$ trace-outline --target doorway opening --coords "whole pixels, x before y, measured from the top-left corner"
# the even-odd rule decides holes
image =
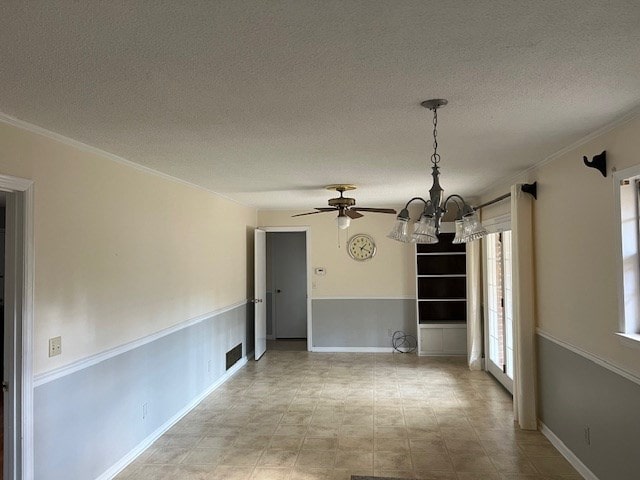
[[[4,218],[4,232],[0,265],[2,276],[2,362],[3,371],[2,386],[2,480],[32,479],[34,462],[32,356],[34,265],[33,248],[33,181],[0,175],[0,188]]]
[[[486,236],[484,240],[485,278],[486,293],[485,306],[485,336],[487,357],[486,362],[486,368],[509,392],[513,394],[514,363],[513,346],[513,314],[511,232],[507,230],[499,233],[494,233]]]
[[[313,346],[312,335],[311,291],[309,227],[260,227],[254,231],[254,296],[255,340],[254,359],[259,360],[268,347],[267,341],[270,349],[304,350],[311,351]]]
[[[307,275],[306,232],[277,232],[267,231],[266,238],[266,287],[267,349],[288,350],[307,350],[307,294],[306,281]]]
[[[4,379],[5,365],[5,319],[4,315],[5,299],[5,239],[6,217],[6,201],[7,193],[0,191],[0,323],[0,363]],[[5,422],[4,421],[5,411],[4,398],[4,393],[0,398],[0,417],[3,427],[0,431],[0,480],[5,478],[3,470],[5,462],[4,459]],[[12,343],[10,338],[7,343]]]

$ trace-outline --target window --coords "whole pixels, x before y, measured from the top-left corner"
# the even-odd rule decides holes
[[[497,233],[492,233],[483,238],[484,252],[485,299],[485,307],[487,355],[487,370],[491,373],[511,392],[513,391],[513,327],[512,304],[512,274],[511,251],[511,232],[507,230]]]
[[[614,173],[614,177],[616,189],[616,202],[620,220],[619,255],[618,269],[619,281],[619,334],[626,343],[632,343],[640,347],[640,165]]]

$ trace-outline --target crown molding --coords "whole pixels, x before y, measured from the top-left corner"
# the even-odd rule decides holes
[[[633,108],[628,112],[620,117],[590,133],[569,145],[544,158],[543,160],[514,175],[495,181],[478,193],[475,197],[481,197],[498,187],[506,184],[510,185],[522,177],[537,170],[561,157],[567,153],[572,151],[608,132],[631,121],[640,116],[640,105]]]
[[[257,210],[256,206],[243,203],[218,192],[188,181],[162,172],[142,165],[101,149],[30,123],[0,112],[0,123],[4,123],[23,130],[42,136],[87,153],[93,154],[148,174],[170,181],[194,188],[219,197],[244,207],[252,208]]]

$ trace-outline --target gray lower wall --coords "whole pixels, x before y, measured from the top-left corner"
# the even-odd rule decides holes
[[[240,306],[79,371],[39,386],[35,390],[34,406],[35,422],[35,476],[38,480],[87,479],[97,478],[225,374],[226,352],[239,343],[243,343],[243,355],[247,354],[245,338],[252,310],[246,306]],[[143,403],[148,407],[147,419],[142,419]]]
[[[543,337],[538,336],[538,356],[539,416],[543,423],[601,480],[634,480],[640,478],[640,385],[633,382]],[[584,430],[587,425],[590,429],[591,446],[586,444]]]
[[[388,334],[389,329],[393,332],[399,330],[416,336],[416,303],[414,299],[312,299],[313,347],[391,347],[391,338]]]

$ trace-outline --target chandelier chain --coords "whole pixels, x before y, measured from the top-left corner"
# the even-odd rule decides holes
[[[438,147],[437,134],[437,108],[433,108],[434,115],[433,122],[433,137],[434,141],[433,145],[434,151],[431,157],[431,160],[434,165],[437,165],[440,161],[440,156],[437,152]]]

